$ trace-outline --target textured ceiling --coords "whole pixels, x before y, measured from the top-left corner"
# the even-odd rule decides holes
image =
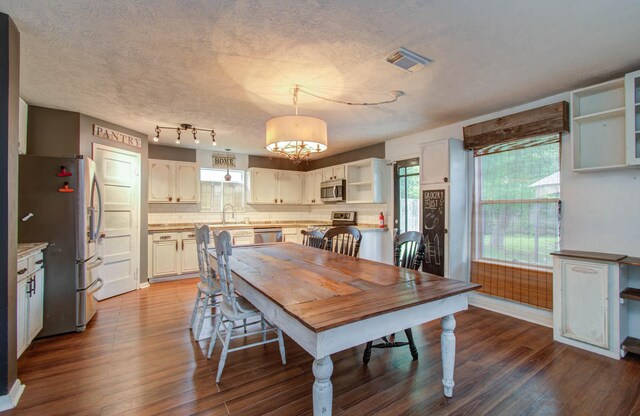
[[[251,154],[264,154],[265,122],[272,117],[292,113],[290,88],[297,83],[319,94],[352,101],[384,100],[390,90],[401,90],[407,93],[396,104],[374,107],[353,107],[321,101],[301,94],[300,113],[325,118],[329,127],[329,155],[490,112],[615,76],[640,66],[640,5],[637,0],[503,0],[405,1],[371,0],[332,1],[274,0],[266,1],[70,0],[48,1],[2,0],[0,10],[12,16],[21,32],[21,95],[31,104],[78,111],[152,135],[155,124],[174,125],[185,122],[217,130],[220,147]],[[410,75],[384,63],[384,56],[402,45],[434,61],[429,67]],[[166,134],[160,142],[173,145],[174,134]],[[201,140],[200,148],[211,149],[210,140]],[[183,146],[189,146],[190,135],[183,135]]]

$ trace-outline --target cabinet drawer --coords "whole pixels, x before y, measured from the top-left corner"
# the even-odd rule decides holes
[[[19,260],[17,267],[17,280],[20,281],[24,279],[28,276],[30,275],[31,271],[29,271],[29,263],[28,259],[24,259],[20,261]]]
[[[161,241],[172,240],[176,240],[180,238],[180,233],[157,233],[153,234],[153,241]]]
[[[298,232],[298,228],[283,228],[282,231],[284,235],[296,235]]]
[[[29,269],[28,273],[33,273],[31,272],[37,271],[43,268],[44,262],[44,258],[43,252],[40,252],[28,258],[28,269]]]
[[[190,239],[195,239],[195,231],[186,231],[181,233],[181,237],[183,240]]]

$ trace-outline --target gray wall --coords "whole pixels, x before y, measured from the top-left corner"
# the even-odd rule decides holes
[[[256,156],[249,155],[248,167],[265,168],[285,170],[304,171],[309,171],[332,166],[356,161],[371,158],[376,158],[385,159],[385,143],[379,143],[374,145],[359,149],[338,154],[319,159],[316,159],[296,165],[287,159],[274,157]]]
[[[359,149],[346,152],[315,160],[309,162],[307,171],[356,161],[371,158],[376,158],[385,159],[385,142],[381,143]]]
[[[78,142],[80,117],[80,113],[35,106],[28,106],[27,141],[27,153],[37,155],[72,156],[78,154],[79,150]]]
[[[140,262],[139,267],[140,271],[139,278],[141,283],[147,282],[148,254],[148,203],[148,135],[99,119],[84,114],[80,114],[79,133],[79,139],[80,153],[86,156],[93,157],[93,151],[92,147],[94,143],[105,145],[141,154],[141,173],[140,178],[141,182],[140,209]],[[93,123],[134,136],[142,139],[142,146],[139,148],[99,137],[93,136]]]
[[[196,150],[193,149],[161,145],[155,145],[149,142],[148,151],[148,159],[168,160],[186,162],[196,162]]]
[[[4,184],[0,189],[0,260],[0,397],[7,394],[17,378],[17,347],[16,330],[17,240],[17,187],[18,165],[18,120],[19,98],[19,59],[20,35],[15,25],[8,15],[0,13],[0,161],[0,183]]]

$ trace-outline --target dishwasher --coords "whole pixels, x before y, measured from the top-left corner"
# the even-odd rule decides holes
[[[282,242],[283,239],[282,234],[282,228],[254,228],[254,241],[256,244],[261,243],[267,243]]]

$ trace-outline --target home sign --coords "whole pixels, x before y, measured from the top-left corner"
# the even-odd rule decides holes
[[[219,168],[236,167],[236,157],[234,154],[226,153],[212,153],[212,167]]]

